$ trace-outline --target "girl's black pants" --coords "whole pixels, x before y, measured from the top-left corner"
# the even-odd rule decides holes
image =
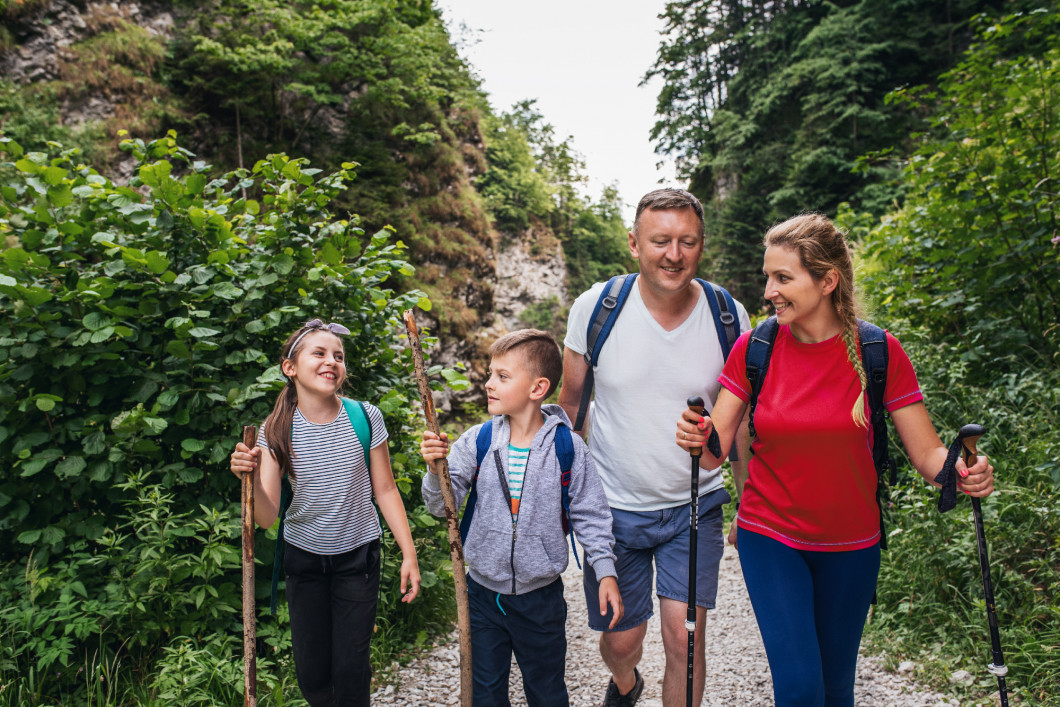
[[[296,673],[301,691],[311,707],[368,707],[371,683],[369,648],[375,622],[380,576],[380,541],[376,539],[348,552],[336,555],[317,555],[287,543],[284,552],[287,602],[289,606]]]

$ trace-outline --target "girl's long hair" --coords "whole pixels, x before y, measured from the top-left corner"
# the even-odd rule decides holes
[[[785,247],[797,253],[801,263],[815,281],[820,281],[833,268],[838,275],[838,283],[831,295],[831,301],[843,324],[842,337],[846,346],[848,359],[860,381],[861,391],[850,414],[859,427],[867,428],[868,422],[865,412],[865,397],[867,385],[867,377],[859,352],[857,319],[863,312],[855,294],[852,258],[846,239],[830,220],[820,214],[811,213],[796,216],[772,227],[765,236],[763,245]]]
[[[264,435],[266,443],[279,464],[281,475],[288,474],[291,478],[295,478],[293,466],[292,431],[294,413],[298,403],[296,387],[293,380],[287,379],[286,385],[281,391],[277,398],[272,411],[264,423]],[[280,364],[287,360],[294,360],[304,347],[306,340],[302,335],[311,330],[328,331],[320,327],[309,327],[303,326],[290,335],[281,349]]]

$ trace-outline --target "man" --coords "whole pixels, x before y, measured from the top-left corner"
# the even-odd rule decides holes
[[[685,624],[688,597],[690,457],[674,443],[674,424],[692,394],[702,396],[711,410],[718,393],[723,356],[711,310],[702,287],[693,278],[705,244],[702,206],[692,194],[679,189],[659,189],[642,197],[628,244],[641,272],[600,354],[596,369],[590,447],[612,511],[619,584],[626,615],[612,630],[608,630],[609,615],[601,617],[596,603],[597,581],[586,564],[585,587],[591,627],[601,631],[600,653],[612,674],[604,705],[635,705],[645,684],[637,669],[652,608],[651,593],[654,561],[666,660],[663,688],[663,705],[684,705],[687,674],[687,631]],[[723,487],[719,468],[700,475],[700,513],[697,555],[697,607],[694,691],[697,706],[702,696],[705,670],[704,631],[705,610],[714,607],[718,569],[723,550],[721,506],[731,499]],[[604,285],[598,283],[578,298],[571,308],[565,345],[563,380],[558,402],[574,420],[589,368],[584,358],[589,320]],[[745,431],[737,440],[741,461],[733,467],[740,486],[746,475],[749,440]],[[737,302],[737,312],[743,332],[751,327],[746,310]]]

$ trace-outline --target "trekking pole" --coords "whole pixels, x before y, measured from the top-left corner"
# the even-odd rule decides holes
[[[254,526],[254,472],[242,473],[241,484],[242,565],[243,597],[243,629],[245,698],[243,707],[257,707],[256,686],[256,632],[255,585]],[[243,444],[252,449],[256,446],[257,430],[256,426],[243,426]]]
[[[469,609],[463,550],[460,537],[458,515],[447,459],[443,458],[431,463],[439,479],[445,512],[456,593],[460,660],[461,666],[460,704],[464,707],[472,707],[471,656]],[[438,435],[439,428],[424,364],[418,329],[411,309],[404,312],[403,317],[407,331],[422,405],[428,429]]]
[[[993,661],[987,666],[987,670],[996,677],[999,689],[1000,703],[1003,707],[1008,707],[1007,690],[1005,677],[1008,671],[1001,647],[989,563],[980,499],[973,496],[971,498],[977,541],[979,558],[991,641]],[[985,428],[977,424],[969,424],[961,428],[958,439],[966,466],[970,467],[976,463],[978,455],[976,447],[976,443],[985,432]]]
[[[694,687],[694,666],[695,658],[694,647],[697,618],[696,599],[698,520],[698,497],[699,465],[702,449],[697,447],[690,449],[691,463],[691,496],[690,515],[688,599],[685,627],[688,633],[687,676],[686,687],[686,707],[692,707]],[[687,406],[703,415],[705,411],[702,398],[695,396],[687,400]]]

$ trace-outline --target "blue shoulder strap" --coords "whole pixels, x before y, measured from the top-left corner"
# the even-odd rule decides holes
[[[754,328],[751,334],[746,351],[745,359],[746,365],[746,374],[751,387],[749,403],[749,433],[753,440],[757,435],[754,425],[754,417],[759,395],[761,391],[768,368],[771,352],[779,327],[775,316],[771,316]]]
[[[598,363],[601,347],[609,335],[619,314],[627,299],[637,276],[636,272],[613,277],[606,283],[595,306],[589,321],[584,359],[589,367],[583,385],[581,398],[573,430],[580,432],[583,428],[594,385],[594,366]]]
[[[872,457],[878,476],[876,497],[880,515],[881,549],[887,549],[887,535],[885,529],[882,498],[884,482],[889,479],[891,485],[896,483],[896,468],[889,454],[888,432],[886,422],[886,411],[884,404],[889,355],[885,332],[879,327],[860,319],[858,319],[858,331],[863,367],[869,380],[866,389],[871,415],[870,422],[873,433]]]
[[[725,288],[697,277],[696,280],[703,288],[714,319],[716,329],[723,353],[723,358],[726,360],[741,331],[740,323],[736,316],[736,306],[734,300]]]
[[[372,434],[371,422],[363,402],[342,397],[341,401],[348,418],[362,448],[366,468],[370,470],[370,446]],[[270,603],[270,613],[275,616],[278,599],[278,587],[280,568],[283,562],[284,542],[283,532],[285,515],[293,496],[289,485],[285,485],[281,478],[281,498],[279,514],[279,526],[275,548]]]
[[[492,418],[481,425],[476,437],[476,468],[461,520],[459,531],[462,545],[465,542],[469,531],[477,501],[477,481],[481,465],[491,445],[493,424]]]
[[[555,429],[554,446],[561,473],[561,494],[562,511],[561,522],[564,532],[570,534],[572,551],[578,568],[582,569],[575,542],[575,535],[572,522],[570,518],[570,504],[569,489],[574,461],[574,447],[571,430],[566,424],[561,424]]]

